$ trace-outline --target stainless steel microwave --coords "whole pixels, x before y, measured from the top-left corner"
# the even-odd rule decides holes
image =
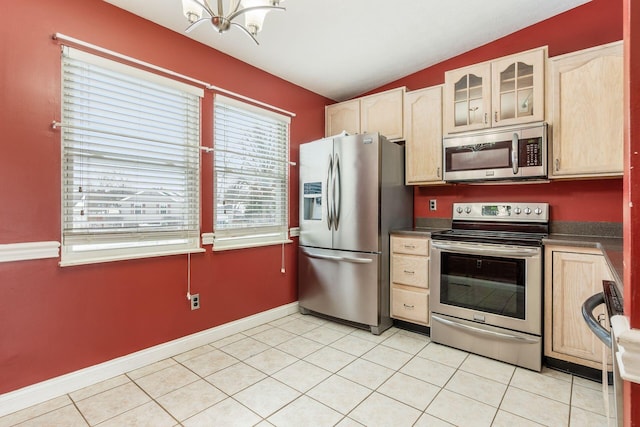
[[[457,134],[443,138],[443,151],[444,181],[453,182],[500,180],[538,179],[547,177],[547,123],[530,123],[532,124],[490,129],[478,132]]]

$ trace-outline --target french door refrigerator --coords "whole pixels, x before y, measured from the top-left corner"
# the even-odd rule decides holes
[[[298,284],[300,313],[312,312],[355,323],[369,328],[373,334],[379,334],[393,324],[389,315],[389,230],[396,228],[412,227],[413,217],[413,190],[404,185],[404,147],[391,142],[377,133],[326,138],[300,145],[300,226]]]

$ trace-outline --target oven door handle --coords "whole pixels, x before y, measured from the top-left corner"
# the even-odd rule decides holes
[[[517,341],[523,343],[534,344],[539,342],[539,338],[529,338],[527,337],[509,334],[486,330],[481,328],[459,323],[443,318],[435,314],[432,314],[432,320],[439,322],[448,326],[463,330],[464,331],[484,335],[495,339],[499,339],[505,341]]]
[[[450,243],[439,241],[432,241],[431,244],[432,248],[452,252],[461,252],[476,255],[499,256],[507,255],[513,257],[532,257],[540,255],[540,248],[536,247],[529,248],[508,246],[492,245],[484,245],[482,246],[469,244],[458,242]]]

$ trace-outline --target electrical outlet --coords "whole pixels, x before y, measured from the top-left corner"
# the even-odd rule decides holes
[[[432,211],[436,211],[437,209],[437,204],[436,199],[431,199],[429,202],[429,210]]]
[[[199,294],[192,294],[191,297],[190,302],[191,300],[191,310],[195,310],[200,308],[200,299]]]

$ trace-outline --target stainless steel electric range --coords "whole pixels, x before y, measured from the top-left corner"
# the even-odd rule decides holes
[[[454,203],[453,208],[452,229],[432,233],[430,282],[431,286],[431,337],[433,341],[537,371],[541,371],[542,355],[542,312],[543,260],[542,239],[547,236],[549,225],[549,207],[547,203]]]

